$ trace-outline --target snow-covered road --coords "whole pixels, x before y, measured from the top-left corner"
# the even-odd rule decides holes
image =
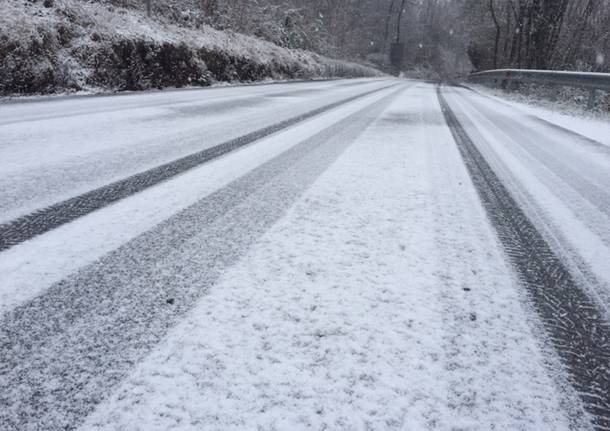
[[[607,326],[610,292],[610,147],[471,91],[417,82],[384,79],[296,83],[0,104],[0,294],[0,430],[294,430],[298,429],[505,430],[610,429],[610,331]],[[541,254],[552,269],[536,266]],[[582,340],[577,353],[571,339]]]

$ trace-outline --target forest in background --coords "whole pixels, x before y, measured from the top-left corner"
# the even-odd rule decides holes
[[[67,91],[115,91],[213,84],[217,82],[247,82],[268,79],[307,79],[341,77],[379,76],[379,70],[394,73],[401,71],[413,78],[460,78],[472,71],[500,68],[526,68],[610,72],[610,0],[0,0],[0,95],[49,93]],[[399,40],[403,63],[397,68],[390,64],[390,52]]]
[[[467,71],[500,68],[552,69],[608,72],[610,58],[610,0],[321,0],[199,0],[210,24],[221,29],[231,29],[266,39],[285,47],[309,49],[326,55],[353,60],[368,61],[387,69],[390,44],[398,39],[404,44],[404,66],[408,69],[422,68],[445,76]]]

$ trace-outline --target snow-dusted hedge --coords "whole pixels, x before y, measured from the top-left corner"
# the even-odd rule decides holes
[[[189,85],[209,85],[216,81],[252,81],[264,79],[286,79],[376,76],[381,74],[375,69],[357,64],[334,60],[306,51],[286,49],[255,38],[235,33],[218,31],[206,26],[196,29],[179,26],[162,18],[149,20],[140,12],[103,3],[74,0],[4,1],[6,12],[0,16],[0,95],[46,93],[76,90],[134,90],[161,87],[179,87]]]

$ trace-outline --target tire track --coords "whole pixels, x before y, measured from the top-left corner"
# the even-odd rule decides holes
[[[393,84],[369,91],[316,109],[306,113],[258,130],[215,146],[180,158],[88,192],[31,213],[0,225],[0,251],[6,250],[14,246],[79,218],[162,182],[193,168],[275,133],[338,107],[375,93],[397,85]]]
[[[73,430],[125,377],[131,368],[157,344],[184,313],[191,309],[214,283],[226,267],[236,262],[248,249],[285,211],[300,195],[380,113],[397,94],[397,90],[289,150],[176,215],[162,224],[52,287],[44,294],[6,314],[0,321],[0,422],[3,430]]]
[[[566,153],[558,142],[557,147],[537,144],[545,141],[544,131],[530,130],[517,126],[507,117],[494,113],[487,112],[479,103],[459,95],[461,99],[473,109],[485,117],[488,121],[507,135],[515,138],[515,144],[529,154],[536,160],[577,191],[587,201],[605,215],[610,216],[610,200],[606,191],[609,185],[607,173],[598,166],[593,164],[585,158],[579,158],[578,154]],[[576,148],[582,145],[590,146],[586,140],[574,138],[572,145]],[[608,156],[608,151],[602,151],[599,157]],[[558,157],[558,153],[564,157]],[[568,135],[573,137],[574,133]]]
[[[592,425],[598,430],[610,430],[610,328],[603,316],[552,250],[506,189],[465,131],[452,111],[438,86],[437,95],[447,123],[455,139],[470,176],[484,205],[489,218],[529,297],[541,319],[549,340],[555,349],[569,375],[572,384],[580,396],[585,409],[591,416]]]
[[[573,130],[571,130],[560,125],[531,114],[521,113],[524,115],[531,120],[532,120],[557,131],[567,134],[576,139],[598,150],[606,153],[610,153],[610,148],[606,145],[592,138],[583,135]],[[464,85],[455,85],[477,95],[502,104],[503,105],[510,108],[514,108],[513,106],[499,98],[497,98],[483,92]]]

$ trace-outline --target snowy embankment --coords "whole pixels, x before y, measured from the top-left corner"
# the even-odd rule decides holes
[[[182,26],[161,16],[149,20],[142,11],[102,3],[73,0],[61,0],[38,2],[3,0],[0,18],[0,95],[53,93],[66,91],[135,90],[166,87],[202,86],[221,81],[250,81],[268,79],[309,79],[318,78],[380,76],[382,72],[363,65],[330,59],[310,52],[283,48],[256,38],[234,33],[215,30],[205,25],[198,29]]]
[[[82,426],[82,430],[251,429],[480,429],[567,430],[579,411],[570,409],[569,390],[558,391],[556,380],[549,376],[549,364],[534,333],[537,329],[495,237],[442,116],[431,86],[422,85],[400,94],[369,127],[290,208],[285,216],[270,228],[238,263],[227,269],[203,299]]]
[[[518,93],[507,93],[501,90],[493,89],[479,85],[470,85],[468,86],[477,91],[520,111],[544,120],[550,123],[572,131],[602,143],[610,146],[610,112],[586,111],[578,97],[571,100],[559,100],[553,101],[534,95],[529,96]]]

